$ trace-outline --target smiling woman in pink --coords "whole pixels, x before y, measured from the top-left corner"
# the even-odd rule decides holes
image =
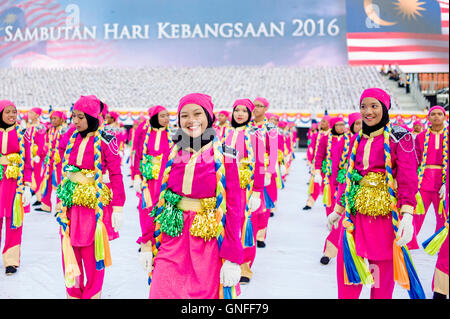
[[[99,129],[100,124],[100,100],[83,96],[74,104],[72,117],[75,129],[67,144],[63,143],[59,146],[64,152],[62,181],[57,190],[57,194],[62,206],[58,209],[57,220],[61,226],[63,261],[63,270],[68,298],[77,298],[81,299],[100,298],[103,282],[105,267],[111,266],[111,259],[109,245],[109,240],[116,237],[109,229],[117,232],[122,222],[122,209],[125,202],[125,195],[121,170],[121,162],[115,137]]]
[[[222,144],[212,127],[214,119],[213,104],[210,97],[204,94],[194,93],[180,99],[177,116],[179,128],[174,139],[175,144],[170,154],[164,172],[158,205],[152,210],[152,215],[155,219],[155,244],[153,250],[154,258],[153,262],[154,268],[150,276],[150,298],[177,299],[188,299],[231,298],[236,295],[235,287],[239,282],[241,275],[240,265],[243,259],[243,250],[239,234],[242,214],[241,195],[236,157],[236,151]]]
[[[261,132],[249,125],[254,105],[250,99],[241,99],[235,101],[233,108],[231,126],[225,133],[224,140],[226,145],[236,149],[238,152],[239,177],[241,194],[241,209],[243,213],[241,225],[242,229],[241,236],[241,241],[244,247],[244,261],[241,266],[242,274],[240,282],[246,285],[252,277],[253,273],[251,269],[256,253],[256,234],[258,215],[264,213],[262,204],[264,200],[263,192],[264,188],[265,167],[264,166],[264,141]]]
[[[348,158],[349,163],[346,176],[345,207],[337,204],[333,213],[328,216],[328,224],[336,224],[345,210],[345,216],[343,220],[342,239],[339,244],[337,260],[338,298],[359,298],[363,284],[372,285],[371,298],[391,299],[395,282],[401,284],[414,297],[423,297],[423,289],[414,274],[414,270],[406,246],[413,236],[412,214],[416,205],[417,179],[416,175],[410,173],[417,168],[414,151],[414,140],[410,132],[399,126],[392,126],[389,120],[390,96],[380,88],[366,89],[360,97],[360,107],[363,123],[362,131],[358,134]],[[368,260],[370,267],[374,270],[372,275],[364,260]],[[341,203],[340,197],[337,203]],[[405,264],[410,265],[407,269]]]
[[[13,102],[4,99],[0,103],[0,190],[1,197],[0,204],[0,244],[3,225],[5,225],[5,236],[3,254],[3,261],[6,275],[11,275],[15,273],[20,265],[20,252],[24,211],[24,206],[28,205],[31,199],[31,174],[30,137],[27,131],[22,130],[17,122],[17,109]]]
[[[133,145],[134,161],[132,174],[134,177],[134,186],[139,198],[138,210],[141,229],[142,234],[136,242],[141,245],[141,259],[144,263],[144,268],[148,268],[145,262],[149,258],[144,258],[144,254],[151,254],[154,229],[154,224],[153,219],[150,215],[151,211],[158,201],[164,169],[172,144],[169,128],[169,113],[165,107],[158,105],[148,109],[149,120],[142,123],[137,128]]]

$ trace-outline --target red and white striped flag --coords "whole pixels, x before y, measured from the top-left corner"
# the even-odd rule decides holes
[[[11,33],[15,34],[16,29],[20,29],[23,35],[27,30],[32,32],[38,28],[56,28],[66,26],[66,21],[68,17],[67,13],[60,5],[57,0],[26,0],[22,1],[10,0],[0,0],[0,61],[7,61],[7,66],[19,67],[92,66],[102,65],[110,61],[116,53],[112,45],[92,39],[87,40],[83,39],[74,39],[74,40],[62,38],[57,40],[33,41],[6,41],[6,35],[5,28],[8,26],[13,26],[13,31],[9,33],[11,39]],[[79,27],[84,27],[81,23]],[[0,64],[5,66],[5,62]]]
[[[348,59],[350,65],[397,65],[405,72],[411,73],[434,72],[448,72],[449,64],[449,0],[402,0],[378,2],[373,1],[347,0],[347,37]],[[359,14],[360,22],[351,21]]]

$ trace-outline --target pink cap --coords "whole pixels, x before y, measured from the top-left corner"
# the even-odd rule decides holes
[[[322,118],[322,120],[324,120],[328,122],[329,124],[330,122],[332,118],[332,117],[328,115],[324,115]]]
[[[318,124],[316,123],[312,123],[311,125],[311,129],[317,129],[318,128]]]
[[[390,108],[390,96],[384,90],[377,88],[370,88],[365,90],[364,90],[361,96],[360,100],[360,104],[362,103],[363,99],[369,97],[374,98],[381,102],[386,106],[387,110],[391,109]]]
[[[205,94],[197,93],[192,93],[187,95],[180,99],[180,100],[177,112],[179,114],[184,106],[190,104],[195,104],[200,106],[204,108],[211,118],[211,119],[215,119],[213,110],[214,106],[213,104],[210,96]]]
[[[224,115],[228,118],[230,116],[229,112],[225,110],[222,110],[218,113]]]
[[[423,125],[421,121],[422,120],[417,120],[413,122],[413,127],[417,125],[421,125],[423,128]]]
[[[148,110],[149,117],[151,118],[155,115],[159,113],[159,112],[166,111],[166,108],[160,105],[158,105],[156,106],[150,107]]]
[[[237,107],[238,105],[242,105],[248,108],[250,112],[254,112],[253,111],[255,107],[253,103],[250,99],[239,99],[235,101],[233,105],[233,109]]]
[[[1,112],[8,106],[14,106],[16,108],[15,104],[12,102],[8,100],[0,100],[0,112]]]
[[[108,113],[115,121],[117,121],[119,117],[119,114],[117,112],[113,111],[112,111]]]
[[[57,116],[55,117],[60,117],[61,119],[65,119],[64,113],[61,111],[52,111],[50,115],[50,117]]]
[[[271,118],[277,118],[275,119],[280,120],[280,116],[276,114],[270,113],[266,113],[266,116],[269,121]]]
[[[333,119],[332,117],[330,121],[329,124],[330,122],[330,127],[332,128],[339,122],[343,122],[345,123],[344,119],[341,117],[333,117]]]
[[[73,107],[73,110],[77,110],[89,115],[100,120],[100,100],[85,96],[81,96],[76,102]]]
[[[362,119],[361,113],[357,112],[349,114],[348,118],[348,122],[350,128],[357,120]]]
[[[428,116],[430,115],[432,111],[437,110],[441,110],[444,114],[445,116],[446,112],[445,110],[442,106],[438,105],[434,105],[436,106],[431,107],[429,111]]]
[[[287,122],[285,121],[279,121],[278,126],[278,127],[283,128],[285,128],[287,126]]]
[[[268,100],[262,97],[258,97],[254,99],[256,100],[254,101],[258,101],[261,102],[264,106],[268,108],[269,106],[269,102],[267,101]]]
[[[37,107],[33,108],[30,110],[34,112],[39,116],[42,114],[42,109]]]

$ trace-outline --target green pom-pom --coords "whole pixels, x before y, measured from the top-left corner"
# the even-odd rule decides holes
[[[56,191],[58,198],[64,203],[62,204],[68,208],[72,207],[72,199],[74,191],[77,185],[78,184],[73,182],[68,179],[66,179],[63,184],[65,186],[61,187],[62,184],[59,184]]]
[[[339,170],[337,178],[337,182],[341,184],[344,184],[346,181],[346,175],[347,171],[346,169],[343,169]]]
[[[184,224],[183,215],[183,211],[178,208],[177,209],[177,205],[182,198],[183,197],[173,192],[168,188],[164,195],[165,203],[162,213],[156,216],[157,206],[154,207],[151,213],[151,217],[155,217],[155,222],[161,224],[160,230],[170,236],[175,237],[179,236],[183,230]]]
[[[4,174],[4,166],[2,165],[0,165],[0,182],[3,178]]]
[[[153,161],[153,156],[146,154],[144,154],[145,160],[141,160],[140,165],[140,171],[142,175],[145,179],[149,180],[153,179],[153,166],[152,159]]]

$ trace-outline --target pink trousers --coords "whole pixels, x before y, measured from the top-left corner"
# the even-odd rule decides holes
[[[370,298],[373,299],[392,299],[392,296],[395,284],[393,270],[393,260],[369,260],[369,268],[374,279],[374,284],[371,289]],[[343,243],[341,239],[339,241],[339,246],[337,256],[337,275],[338,297],[340,299],[359,299],[363,285],[346,285],[344,279]],[[341,226],[339,226],[340,231],[339,238],[343,236],[345,229]]]
[[[22,227],[15,229],[11,229],[11,218],[6,217],[4,218],[0,218],[0,244],[1,240],[3,221],[5,220],[5,240],[3,252],[3,261],[5,268],[8,266],[20,266],[20,248],[22,236]]]
[[[425,209],[425,214],[418,215],[414,215],[413,223],[414,223],[415,234],[418,235],[422,227],[424,220],[429,209],[432,203],[435,212],[436,220],[436,227],[435,232],[439,229],[444,225],[445,221],[444,216],[439,214],[439,206],[440,200],[439,193],[434,191],[430,191],[420,190],[420,194],[421,194]]]
[[[104,269],[100,271],[96,270],[95,251],[95,245],[93,244],[86,247],[73,247],[75,255],[81,274],[77,280],[75,287],[71,288],[66,288],[67,293],[69,298],[86,299],[99,298],[102,289],[104,277]],[[63,273],[64,271],[64,259],[63,261]]]

